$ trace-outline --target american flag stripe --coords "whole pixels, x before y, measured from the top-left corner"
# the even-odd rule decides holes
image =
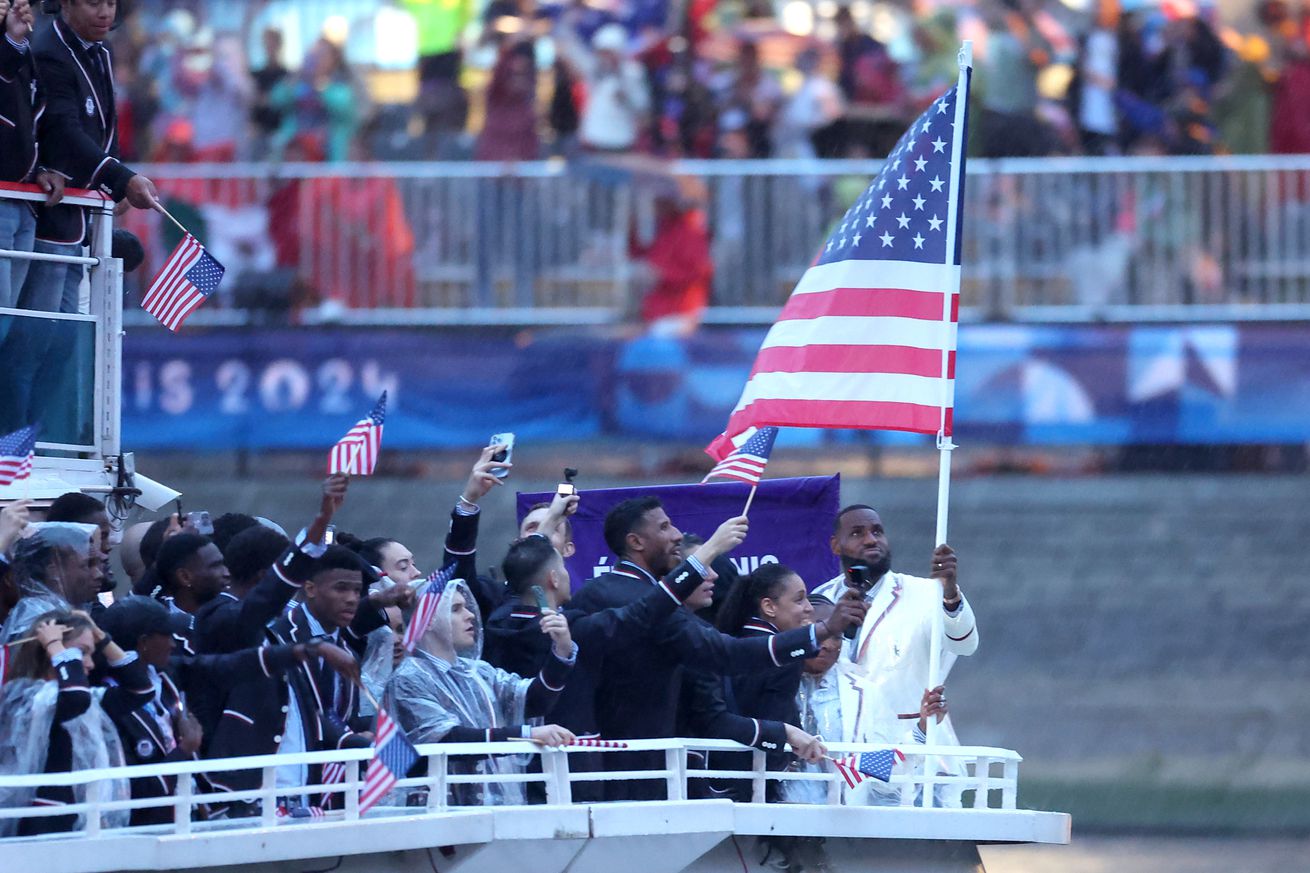
[[[747,386],[743,396],[743,409],[756,402],[785,396],[791,401],[823,401],[836,406],[843,403],[880,402],[918,404],[936,406],[932,399],[941,395],[941,377],[933,378],[900,373],[867,373],[857,380],[844,373],[812,373],[758,373]]]
[[[205,301],[205,296],[189,289],[184,289],[175,296],[172,309],[161,319],[162,323],[171,330],[175,331],[181,327],[187,317]]]
[[[628,743],[619,741],[613,741],[596,738],[576,738],[570,745],[570,747],[588,748],[625,749],[629,747]]]
[[[737,466],[724,462],[724,466],[716,467],[712,473],[713,478],[719,478],[732,479],[753,485],[758,484],[765,469],[764,465],[756,465],[750,468],[745,465]]]
[[[761,350],[756,364],[757,372],[772,372],[795,373],[813,371],[832,373],[897,373],[940,378],[941,368],[941,350],[886,345],[826,344],[797,347],[777,347]],[[948,358],[948,376],[954,378],[955,352],[950,351]]]
[[[854,789],[864,781],[864,777],[855,768],[855,758],[852,756],[841,759],[833,759],[833,763],[835,767],[846,782],[849,788]]]
[[[0,687],[4,686],[7,676],[10,655],[10,648],[9,644],[0,645]]]
[[[886,278],[882,271],[868,269],[864,263],[831,274],[831,282],[814,282],[805,290],[797,289],[782,310],[778,320],[810,319],[824,315],[850,317],[891,317],[916,319],[940,323],[947,297],[943,292],[902,288],[885,288],[872,296],[866,288],[850,287],[851,280]],[[924,265],[911,265],[905,276],[916,271]],[[953,320],[958,319],[958,308],[953,313]],[[958,301],[951,295],[952,305]],[[811,269],[823,270],[822,266]]]
[[[865,428],[869,421],[878,420],[885,429],[928,433],[935,432],[941,421],[941,408],[935,404],[929,406],[917,404],[874,401],[848,401],[835,408],[833,403],[821,400],[765,400],[756,402],[754,408],[757,418],[769,420],[781,426],[808,426],[815,416],[821,414],[828,416],[831,422],[829,426],[839,428]],[[952,423],[953,411],[948,409],[946,417],[948,430]],[[731,452],[732,448],[730,443],[725,447]]]
[[[336,762],[330,762],[322,766],[322,784],[337,784],[344,781],[346,772],[346,767],[344,763]]]

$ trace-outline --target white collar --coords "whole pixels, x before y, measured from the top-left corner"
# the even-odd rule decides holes
[[[338,640],[339,629],[334,629],[331,633],[327,632],[323,626],[312,614],[306,605],[303,610],[311,635],[317,637],[325,636],[330,638],[334,641]]]

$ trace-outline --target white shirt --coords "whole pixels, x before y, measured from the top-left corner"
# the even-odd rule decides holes
[[[288,680],[288,701],[287,716],[277,754],[296,754],[307,751],[307,741],[300,707],[294,684]],[[305,764],[290,764],[277,767],[276,782],[277,787],[298,787],[306,785],[308,780],[308,770]],[[339,631],[335,629],[330,635],[306,608],[304,612],[311,635],[315,637],[327,636],[336,641]],[[303,798],[300,805],[309,805]]]

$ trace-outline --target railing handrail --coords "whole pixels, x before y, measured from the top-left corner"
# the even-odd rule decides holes
[[[47,774],[0,775],[0,788],[78,785],[107,780],[205,774],[288,766],[371,760],[375,753],[371,747],[362,748],[186,761],[157,764],[123,766]],[[896,748],[908,757],[987,758],[999,762],[1022,762],[1022,757],[1015,751],[996,747],[850,743],[825,743],[831,752],[854,753]],[[620,748],[565,747],[559,751],[571,754],[682,750],[703,751],[751,752],[752,748],[730,740],[685,738],[662,738],[639,740],[625,740]],[[428,743],[415,746],[421,756],[474,756],[539,754],[543,748],[526,740],[489,743]]]
[[[113,205],[109,197],[98,191],[76,188],[65,188],[62,204],[104,209]],[[34,184],[7,182],[0,182],[0,199],[12,199],[41,202],[46,200],[47,194]]]

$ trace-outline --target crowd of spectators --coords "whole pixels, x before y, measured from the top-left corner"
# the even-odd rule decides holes
[[[1124,12],[1119,0],[1095,0],[1080,14],[1053,0],[985,0],[943,9],[927,0],[888,7],[896,26],[883,42],[875,38],[867,7],[841,6],[804,37],[789,33],[770,17],[720,24],[711,4],[690,4],[682,20],[663,20],[659,4],[636,5],[626,18],[579,3],[538,6],[528,0],[497,0],[452,37],[448,18],[427,22],[418,3],[401,3],[414,11],[419,38],[416,95],[409,104],[371,98],[369,66],[347,64],[343,34],[323,36],[290,68],[282,32],[266,27],[259,33],[217,33],[190,12],[131,16],[115,37],[124,153],[130,158],[153,161],[376,158],[524,160],[579,153],[635,153],[664,157],[878,157],[886,154],[910,119],[954,82],[959,41],[972,38],[976,47],[974,154],[989,156],[1304,152],[1309,150],[1310,30],[1285,0],[1263,0],[1249,33],[1220,21],[1213,7],[1193,0],[1169,0]]]
[[[491,445],[481,452],[450,514],[440,572],[426,574],[408,547],[376,529],[353,535],[332,526],[352,484],[345,475],[330,475],[295,536],[269,519],[241,512],[176,514],[121,527],[98,501],[75,491],[54,501],[40,522],[36,508],[21,500],[0,511],[0,638],[10,656],[0,695],[0,775],[54,773],[99,767],[333,750],[371,745],[378,705],[393,716],[414,743],[529,741],[556,748],[587,736],[613,740],[685,736],[733,739],[766,752],[771,770],[818,769],[831,741],[897,744],[923,742],[930,718],[940,722],[939,742],[954,743],[943,687],[924,690],[935,609],[943,611],[941,647],[949,663],[978,647],[973,614],[956,583],[956,554],[944,544],[933,552],[930,579],[892,571],[892,549],[880,516],[868,505],[848,506],[834,517],[830,547],[844,569],[834,580],[805,579],[775,563],[740,577],[729,556],[749,532],[746,516],[727,519],[705,541],[684,536],[655,497],[626,500],[605,515],[604,538],[615,559],[611,571],[590,580],[572,579],[564,559],[574,552],[573,519],[583,496],[563,490],[528,513],[508,545],[479,542],[480,500],[505,481],[509,466]],[[289,759],[276,773],[280,814],[303,816],[342,808],[342,792],[310,789],[335,781],[330,768]],[[540,785],[494,781],[450,787],[452,804],[515,804],[544,801]],[[579,800],[661,799],[666,783],[664,778],[578,783]],[[66,805],[81,801],[81,787],[0,788],[0,808]],[[574,770],[663,769],[663,753],[627,752],[570,758]],[[177,775],[110,782],[101,799],[169,797],[179,788]],[[72,811],[0,823],[0,836],[63,832],[80,826],[84,813]],[[260,787],[262,771],[225,768],[197,778],[205,790],[238,792]],[[491,776],[523,772],[520,755],[487,755],[451,760],[457,771]],[[167,824],[175,814],[171,805],[107,814],[106,825]],[[749,787],[708,777],[692,780],[694,796],[749,798]],[[259,802],[234,800],[198,808],[196,815],[210,819],[257,814]],[[888,787],[847,790],[847,804],[899,803]],[[427,806],[423,790],[400,789],[389,803]],[[441,594],[435,608],[417,609],[415,597],[433,585]],[[805,802],[816,799],[773,786],[769,799]],[[406,626],[423,620],[412,647],[404,645]],[[114,556],[128,578],[116,581],[110,567]]]

